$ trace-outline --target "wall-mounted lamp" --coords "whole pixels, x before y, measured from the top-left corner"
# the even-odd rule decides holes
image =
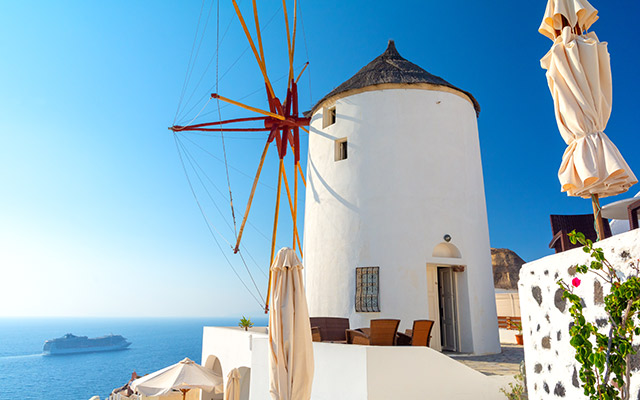
[[[443,238],[445,241],[446,242],[450,242],[452,238],[451,235],[447,234],[445,234]]]

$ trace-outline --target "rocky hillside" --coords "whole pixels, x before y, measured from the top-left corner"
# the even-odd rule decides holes
[[[517,289],[517,285],[519,277],[520,268],[526,262],[511,250],[502,248],[491,248],[491,252],[494,280],[494,287],[502,289]]]

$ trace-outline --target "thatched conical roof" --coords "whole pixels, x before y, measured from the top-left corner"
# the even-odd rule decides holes
[[[434,75],[405,59],[398,53],[393,40],[389,40],[387,50],[364,67],[353,76],[332,91],[315,104],[310,113],[311,115],[326,100],[342,93],[349,91],[382,84],[417,84],[426,83],[450,88],[467,95],[473,104],[477,114],[481,111],[479,104],[472,94],[454,86],[442,78]]]

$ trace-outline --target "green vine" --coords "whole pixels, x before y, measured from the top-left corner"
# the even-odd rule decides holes
[[[519,371],[514,377],[515,382],[511,382],[508,389],[502,388],[500,390],[501,394],[502,392],[508,400],[528,400],[528,394],[526,385],[526,381],[525,364],[523,360],[519,367]]]
[[[607,334],[600,333],[595,323],[587,321],[583,314],[584,302],[573,290],[582,282],[576,276],[568,286],[562,279],[557,282],[560,287],[564,289],[563,298],[568,300],[570,304],[569,311],[574,320],[570,332],[570,343],[576,352],[575,358],[581,365],[579,377],[583,384],[584,392],[591,400],[630,400],[629,386],[630,382],[630,356],[636,352],[632,346],[634,336],[640,335],[638,316],[640,309],[640,275],[639,260],[630,263],[630,267],[635,271],[634,275],[625,278],[620,276],[613,266],[606,258],[602,249],[594,247],[592,241],[585,238],[584,234],[573,231],[569,235],[570,243],[583,245],[583,251],[590,254],[592,261],[588,264],[575,266],[577,274],[591,272],[610,285],[610,292],[604,298],[605,309],[610,327]]]

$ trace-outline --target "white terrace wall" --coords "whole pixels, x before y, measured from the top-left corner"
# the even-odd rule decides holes
[[[580,248],[553,255],[525,264],[520,271],[519,292],[523,331],[528,391],[530,399],[585,399],[578,376],[579,366],[574,357],[575,353],[569,342],[569,329],[572,319],[568,311],[568,303],[561,298],[562,292],[556,282],[561,279],[569,283],[575,275],[575,265],[590,262],[589,255]],[[632,260],[640,258],[640,230],[634,230],[599,242],[597,247],[602,247],[607,258],[626,276],[632,272],[628,265]],[[574,292],[583,298],[586,305],[584,312],[586,318],[591,321],[596,321],[604,334],[608,329],[606,317],[603,306],[603,298],[609,291],[609,287],[592,273],[580,275],[581,283]],[[640,355],[632,358],[632,399],[640,399]]]
[[[411,400],[417,399],[458,400],[502,400],[505,396],[499,391],[513,381],[513,377],[506,375],[487,376],[431,348],[415,346],[368,346],[313,342],[314,372],[311,400],[388,400],[392,399]],[[216,327],[204,327],[202,360],[219,359],[225,382],[228,372],[233,368],[250,367],[250,394],[240,400],[269,400],[269,362],[268,336],[263,333],[265,328],[256,328],[249,332],[234,328]],[[202,400],[208,400],[212,397],[202,396]]]

